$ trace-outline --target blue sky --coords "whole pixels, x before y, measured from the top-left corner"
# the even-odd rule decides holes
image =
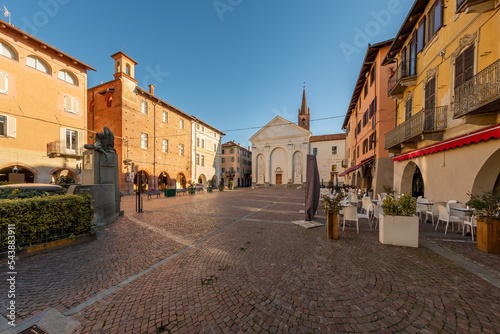
[[[368,43],[377,43],[394,37],[412,5],[413,0],[360,0],[350,1],[316,0],[311,1],[283,0],[266,1],[260,0],[153,0],[143,1],[121,0],[82,1],[72,0],[2,0],[0,6],[5,5],[12,14],[12,24],[88,64],[98,70],[89,72],[89,87],[112,80],[113,61],[109,56],[124,49],[127,54],[137,61],[136,78],[143,89],[152,83],[156,85],[155,94],[180,109],[201,119],[226,133],[225,141],[233,140],[245,146],[251,145],[248,140],[258,129],[234,131],[230,130],[263,126],[278,115],[296,123],[302,95],[302,84],[306,82],[307,101],[311,111],[311,120],[335,117],[331,119],[310,122],[313,135],[339,133]]]

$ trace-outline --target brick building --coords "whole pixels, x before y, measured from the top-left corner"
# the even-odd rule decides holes
[[[123,52],[119,52],[111,56],[114,60],[115,71],[113,80],[88,89],[88,128],[95,131],[101,131],[105,125],[112,130],[115,136],[115,146],[119,159],[123,163],[120,167],[120,188],[122,193],[131,194],[137,185],[141,184],[142,189],[163,189],[168,186],[185,187],[192,174],[192,124],[195,118],[155,96],[154,86],[150,85],[147,91],[137,86],[138,82],[135,78],[135,67],[137,63]],[[141,171],[142,181],[138,176]],[[89,137],[89,143],[94,140]]]

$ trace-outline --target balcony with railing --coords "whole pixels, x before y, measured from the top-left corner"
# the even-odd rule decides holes
[[[417,65],[416,59],[410,59],[399,64],[394,74],[389,78],[388,83],[388,96],[396,98],[401,98],[403,93],[406,88],[411,87],[416,85],[416,74],[417,76],[416,63]]]
[[[401,149],[401,144],[408,143],[417,142],[421,140],[429,139],[422,135],[433,134],[441,132],[445,130],[447,126],[447,113],[448,109],[448,106],[439,107],[424,109],[419,112],[386,134],[385,139],[385,150],[390,150]]]
[[[342,159],[342,166],[341,164],[342,168],[346,168],[348,166],[348,162],[347,159]]]
[[[234,177],[235,175],[235,171],[233,170],[228,170],[230,171],[225,171],[225,176],[228,177]]]
[[[65,142],[61,143],[61,141],[54,141],[47,144],[47,155],[50,159],[51,158],[62,156],[73,157],[82,157],[83,148],[79,147],[68,148]]]
[[[457,12],[476,13],[482,13],[495,9],[495,0],[456,0],[456,8]]]
[[[495,62],[469,79],[459,86],[455,88],[454,113],[454,118],[458,118],[470,114],[479,114],[491,112],[500,109],[500,59]]]

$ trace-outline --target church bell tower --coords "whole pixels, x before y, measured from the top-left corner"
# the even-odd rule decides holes
[[[308,107],[307,106],[305,88],[305,84],[304,82],[302,101],[301,107],[299,110],[298,121],[298,125],[303,128],[307,130],[310,130],[310,111]]]

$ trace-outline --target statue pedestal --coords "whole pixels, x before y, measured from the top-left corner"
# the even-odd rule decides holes
[[[117,154],[113,152],[109,153],[109,158],[107,161],[105,155],[100,152],[92,150],[88,150],[83,153],[82,185],[75,187],[72,191],[75,193],[86,192],[92,195],[94,199],[94,205],[96,213],[96,219],[103,221],[116,220],[116,216],[121,214],[120,205],[121,207],[121,201],[119,187],[118,158]],[[111,208],[111,203],[114,209]]]

